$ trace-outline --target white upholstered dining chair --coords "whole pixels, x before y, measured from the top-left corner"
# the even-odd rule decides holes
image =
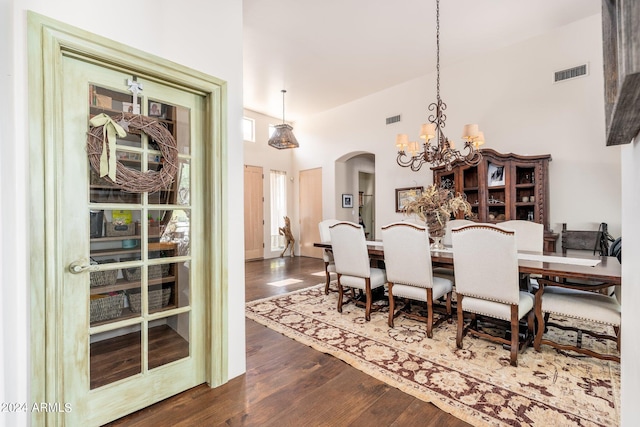
[[[542,254],[544,245],[544,225],[542,224],[524,220],[509,220],[495,224],[499,227],[516,231],[516,246],[518,251],[527,251]]]
[[[556,282],[548,279],[538,278],[539,287],[535,297],[535,311],[537,323],[537,330],[534,345],[535,350],[540,352],[542,344],[548,345],[560,350],[567,350],[601,359],[621,362],[618,354],[600,352],[593,348],[584,348],[582,338],[583,333],[600,340],[606,339],[615,342],[619,351],[620,345],[621,306],[617,297],[606,295],[593,291],[594,287],[607,287],[606,283],[595,284]],[[560,322],[554,323],[549,321],[549,317],[557,315],[582,320],[596,326],[608,326],[613,329],[613,335],[590,330]],[[548,327],[577,332],[575,344],[554,341],[544,335]]]
[[[470,220],[462,219],[455,219],[447,221],[445,229],[445,234],[443,238],[443,245],[450,247],[452,246],[451,231],[453,228],[457,228],[466,225],[475,224],[476,222]]]
[[[427,328],[427,336],[431,338],[434,325],[434,315],[433,302],[446,296],[446,317],[451,323],[451,300],[453,283],[449,279],[433,276],[428,231],[425,227],[403,222],[395,222],[382,227],[382,237],[384,248],[384,259],[388,285],[389,313],[388,325],[393,328],[395,316],[402,313],[409,317],[426,322]],[[427,313],[426,317],[411,312],[410,303],[407,304],[406,309],[395,312],[395,297],[419,301],[426,303]],[[436,324],[445,319],[443,315]]]
[[[331,280],[331,276],[336,274],[334,258],[333,257],[333,253],[331,249],[323,249],[323,258],[325,269],[325,294],[329,294]],[[339,220],[335,219],[328,219],[322,221],[318,224],[321,242],[331,242],[331,237],[329,227],[339,222]]]
[[[470,220],[462,219],[455,219],[447,221],[445,228],[445,234],[443,237],[443,243],[446,247],[450,248],[452,246],[451,235],[451,230],[464,225],[475,224],[476,222]],[[455,284],[455,278],[454,274],[453,269],[448,268],[444,267],[433,267],[433,274],[436,276],[446,278],[450,280]]]
[[[533,294],[519,291],[519,274],[515,232],[488,224],[475,224],[453,229],[452,236],[454,263],[456,282],[457,314],[458,320],[456,342],[458,348],[463,348],[463,336],[467,333],[511,346],[510,364],[517,367],[517,356],[521,344],[524,349],[533,338],[534,316],[533,308],[534,300]],[[478,325],[477,315],[509,322],[511,333],[511,340],[485,333]],[[520,343],[519,336],[519,321],[527,317],[528,334],[524,342]],[[465,328],[464,321],[464,312],[471,316],[471,321]]]
[[[365,308],[365,319],[369,322],[373,299],[372,290],[382,287],[386,284],[386,272],[382,269],[371,267],[364,231],[361,225],[350,222],[339,222],[329,227],[337,277],[338,291],[338,301],[337,308],[338,312],[342,312],[343,299],[345,287],[364,291],[366,297]]]
[[[495,224],[502,228],[516,231],[516,246],[518,251],[525,251],[539,254],[543,254],[544,244],[544,225],[542,224],[524,220],[509,220]],[[525,273],[520,274],[521,282],[521,288],[531,292],[538,287],[537,279],[542,276],[538,275],[532,275]]]

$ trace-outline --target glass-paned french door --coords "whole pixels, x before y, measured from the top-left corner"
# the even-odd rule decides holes
[[[205,381],[203,285],[198,273],[202,244],[196,236],[202,236],[202,206],[198,191],[200,168],[198,141],[202,138],[204,124],[204,101],[198,94],[77,59],[65,58],[64,128],[62,182],[59,193],[63,221],[60,226],[64,239],[59,243],[69,264],[60,295],[64,300],[65,359],[64,396],[74,403],[74,411],[66,415],[68,420],[88,425],[103,423]],[[115,182],[103,174],[109,170],[91,165],[88,159],[96,149],[101,151],[108,148],[110,156],[115,156],[117,173]],[[161,188],[145,191],[122,187],[120,180],[136,183],[166,175],[170,165],[175,171]],[[105,129],[113,123],[121,127],[126,135],[118,135],[113,146],[99,131],[97,148],[87,144],[89,131]],[[167,138],[150,136],[150,127],[166,129]],[[171,155],[171,140],[175,141],[176,156]],[[145,118],[142,125],[134,121],[140,115]]]

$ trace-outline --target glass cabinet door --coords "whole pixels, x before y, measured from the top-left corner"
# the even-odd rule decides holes
[[[190,286],[189,262],[190,258],[190,116],[188,108],[150,98],[133,97],[132,93],[89,84],[89,119],[104,112],[125,128],[127,136],[117,138],[115,153],[119,168],[123,167],[139,176],[149,171],[160,172],[167,162],[157,141],[142,131],[127,127],[127,117],[123,113],[144,114],[153,119],[154,125],[164,126],[176,141],[179,155],[176,173],[168,187],[152,192],[134,192],[125,190],[88,164],[88,209],[90,221],[90,262],[92,268],[87,285],[89,289],[88,309],[90,318],[90,385],[92,389],[144,372],[189,356],[189,308]]]

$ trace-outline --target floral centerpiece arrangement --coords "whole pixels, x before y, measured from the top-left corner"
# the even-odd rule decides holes
[[[435,185],[430,185],[423,190],[422,194],[405,205],[405,215],[414,215],[424,221],[429,231],[429,235],[434,239],[434,249],[443,249],[441,240],[445,233],[447,222],[452,215],[461,212],[466,216],[471,215],[471,207],[464,194],[456,194],[449,189],[439,187]]]

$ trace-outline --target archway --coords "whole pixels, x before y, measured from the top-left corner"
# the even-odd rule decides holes
[[[336,219],[351,221],[364,225],[367,239],[374,240],[376,227],[375,222],[375,155],[369,152],[359,151],[346,154],[335,160],[335,194],[340,201],[336,208]],[[353,203],[341,203],[346,200]],[[346,199],[342,196],[346,194]]]

